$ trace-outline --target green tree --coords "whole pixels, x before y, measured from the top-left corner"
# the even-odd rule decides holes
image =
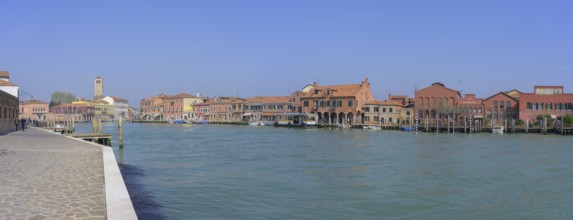
[[[568,124],[573,124],[573,116],[564,116],[563,119],[564,117],[563,121]]]
[[[70,103],[77,99],[76,98],[73,94],[69,93],[59,92],[60,91],[56,91],[52,93],[51,98],[49,105],[50,108],[57,105],[66,103]]]

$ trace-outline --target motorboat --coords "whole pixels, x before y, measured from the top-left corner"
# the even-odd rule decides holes
[[[208,124],[208,120],[192,120],[191,123],[194,124]]]
[[[495,134],[503,134],[504,132],[504,127],[502,126],[494,126],[492,130],[492,133]]]
[[[173,120],[172,123],[175,124],[186,124],[188,123],[184,120]]]
[[[402,126],[401,125],[400,130],[405,131],[410,131],[413,129],[411,127],[407,126]]]

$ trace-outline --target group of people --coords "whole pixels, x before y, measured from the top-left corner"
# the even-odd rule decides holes
[[[16,131],[20,130],[19,129],[19,125],[21,125],[22,129],[22,131],[25,131],[26,126],[29,120],[30,122],[30,119],[27,120],[23,118],[19,120],[17,118],[15,121]]]

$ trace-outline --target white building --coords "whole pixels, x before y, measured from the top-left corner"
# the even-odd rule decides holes
[[[127,100],[122,98],[110,96],[107,96],[102,99],[101,100],[105,101],[114,107],[114,120],[118,120],[120,116],[124,119],[128,118],[128,113],[129,109],[128,102]]]
[[[7,71],[0,71],[0,90],[1,90],[17,98],[19,98],[19,86],[18,86],[14,84],[9,81],[9,72]]]

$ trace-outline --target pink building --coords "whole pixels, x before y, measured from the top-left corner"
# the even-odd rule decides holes
[[[19,118],[29,119],[34,120],[43,121],[47,119],[47,116],[49,112],[49,107],[48,103],[43,102],[39,100],[27,100],[29,101],[24,101],[20,103],[20,107]]]

